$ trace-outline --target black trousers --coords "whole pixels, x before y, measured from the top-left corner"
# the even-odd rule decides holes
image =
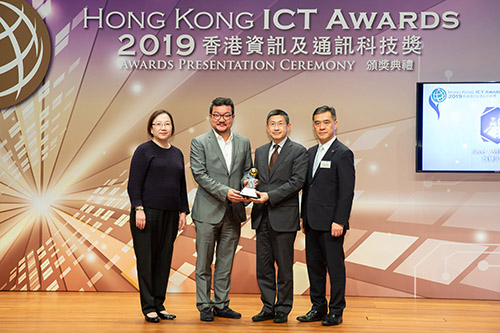
[[[336,315],[342,315],[346,305],[345,296],[346,273],[344,259],[344,253],[343,246],[345,233],[339,237],[333,237],[329,231],[319,231],[308,228],[306,231],[306,258],[308,273],[310,284],[310,297],[312,304],[312,309],[325,314],[329,311]],[[330,278],[330,301],[327,307],[326,292],[326,278],[327,270]]]
[[[164,304],[171,265],[173,250],[173,245],[177,235],[179,216],[179,212],[160,210],[145,207],[146,222],[145,229],[136,228],[135,211],[131,211],[130,225],[132,234],[134,249],[137,261],[137,268],[139,287],[141,306],[143,314],[165,310]]]
[[[267,210],[265,210],[264,215],[256,231],[257,273],[257,280],[261,293],[261,299],[263,303],[263,310],[266,312],[283,312],[287,314],[291,311],[293,303],[293,274],[294,252],[294,244],[296,236],[296,232],[275,232],[270,225]],[[275,262],[278,269],[277,279],[276,277]]]

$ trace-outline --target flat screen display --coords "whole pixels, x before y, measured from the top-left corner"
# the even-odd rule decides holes
[[[417,117],[416,172],[500,172],[500,82],[418,82],[417,87]]]

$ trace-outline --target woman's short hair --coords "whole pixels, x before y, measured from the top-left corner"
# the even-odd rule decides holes
[[[153,122],[156,117],[161,114],[166,114],[169,116],[171,123],[172,128],[172,132],[171,135],[174,135],[175,133],[175,127],[173,118],[171,114],[167,111],[163,109],[159,109],[159,110],[154,111],[149,118],[147,125],[147,132],[150,137],[153,137],[153,134],[151,132],[151,127],[153,126]]]

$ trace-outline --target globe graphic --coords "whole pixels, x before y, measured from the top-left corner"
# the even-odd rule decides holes
[[[50,60],[51,46],[47,29],[42,19],[35,10],[26,3],[18,0],[0,1],[0,50],[0,104],[1,109],[19,103],[33,93],[40,84],[46,74]]]
[[[447,98],[447,94],[445,90],[442,88],[438,88],[434,90],[433,90],[431,94],[431,99],[436,103],[442,103]]]

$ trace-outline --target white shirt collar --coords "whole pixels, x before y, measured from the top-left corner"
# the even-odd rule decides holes
[[[226,142],[223,137],[216,132],[215,129],[212,128],[213,132],[214,133],[217,140],[220,141],[224,142],[224,143]],[[233,133],[230,129],[230,135],[227,142],[228,143],[233,140]]]
[[[333,137],[333,138],[324,144],[319,144],[319,147],[318,148],[322,146],[325,149],[323,150],[324,152],[328,151],[331,146],[336,139],[336,136]]]
[[[278,145],[280,150],[281,149],[282,149],[287,139],[287,138],[286,136],[283,140],[276,144],[273,140],[271,143],[271,150],[273,150],[273,147],[276,145]]]

